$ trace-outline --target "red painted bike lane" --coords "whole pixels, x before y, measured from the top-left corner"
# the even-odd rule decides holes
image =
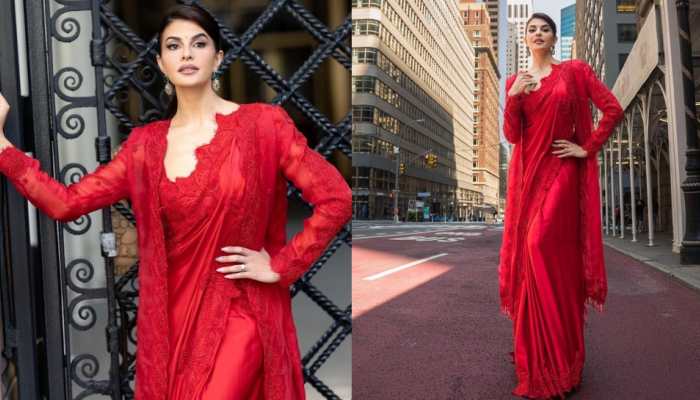
[[[402,240],[392,236],[353,242],[353,397],[360,399],[512,399],[510,392],[516,385],[513,366],[510,361],[512,335],[510,321],[499,312],[497,269],[501,232],[490,228],[483,230],[470,229],[418,234],[416,240]],[[686,287],[674,279],[611,249],[606,249],[609,284],[608,303],[603,314],[590,310],[586,330],[587,358],[582,389],[571,399],[699,399],[700,392],[700,292]],[[421,241],[440,237],[438,241]]]

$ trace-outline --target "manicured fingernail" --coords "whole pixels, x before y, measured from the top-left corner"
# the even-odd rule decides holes
[[[217,268],[216,271],[219,272],[223,272],[223,267],[221,268]]]
[[[216,257],[215,261],[216,260],[217,261],[222,261],[223,257],[222,256]]]

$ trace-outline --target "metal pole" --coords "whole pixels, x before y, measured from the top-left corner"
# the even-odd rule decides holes
[[[603,192],[602,177],[603,172],[603,169],[600,165],[598,169],[599,199],[599,203],[601,207],[600,217],[601,221],[601,227],[605,228],[605,222],[603,218],[604,211],[603,213],[602,208],[603,206],[604,208]],[[600,159],[596,160],[599,162]]]
[[[102,254],[105,260],[105,273],[108,315],[106,331],[107,339],[107,349],[110,355],[110,366],[108,371],[109,379],[109,395],[114,400],[122,399],[121,388],[119,334],[119,326],[117,322],[117,306],[114,269],[114,259],[117,255],[115,235],[112,226],[111,207],[102,208],[102,230],[101,234]],[[108,164],[111,159],[111,145],[106,124],[106,113],[99,111],[104,109],[104,89],[102,85],[104,78],[103,68],[106,64],[106,45],[102,33],[100,2],[92,0],[92,34],[91,49],[92,65],[94,66],[96,87],[95,91],[98,108],[97,117],[98,135],[96,139],[97,161],[102,165]]]
[[[650,158],[649,139],[649,106],[645,97],[642,101],[643,106],[642,109],[643,113],[642,116],[644,136],[645,166],[645,183],[647,195],[647,204],[648,246],[654,246],[654,233],[653,210],[653,198],[652,191]]]
[[[70,344],[65,343],[65,328],[63,324],[63,314],[64,262],[60,250],[63,239],[55,221],[40,212],[38,218],[40,258],[42,279],[44,332],[44,349],[46,356],[46,364],[42,366],[47,381],[51,383],[44,394],[49,400],[66,400],[70,380],[68,371],[64,367],[64,354],[70,354]],[[28,51],[28,61],[31,68],[30,95],[35,99],[53,99],[54,93],[50,86],[52,74],[51,61],[52,50],[50,36],[45,23],[35,23],[50,20],[49,5],[42,1],[25,2],[26,21],[34,23],[31,29],[27,29]],[[33,126],[35,158],[39,160],[45,171],[59,171],[58,160],[53,155],[58,154],[55,150],[57,146],[51,126],[51,116],[55,114],[53,101],[33,101],[31,109],[33,115],[42,117],[33,119]]]
[[[636,201],[634,169],[635,169],[634,163],[633,150],[633,126],[632,126],[634,119],[633,117],[629,117],[626,125],[628,136],[629,165],[630,191],[631,201],[630,202],[631,206],[632,230],[632,242],[637,242],[636,234],[637,224],[636,217],[637,219],[636,210]]]
[[[618,153],[618,176],[620,203],[619,205],[620,209],[620,238],[624,240],[625,229],[624,196],[622,179],[623,181],[622,164],[622,127],[617,129],[618,133],[617,137],[618,139],[617,147]]]
[[[615,236],[617,231],[617,224],[615,212],[616,203],[614,183],[614,150],[611,143],[609,143],[610,155],[610,175],[609,188],[611,197],[612,219],[612,235]]]
[[[700,264],[700,148],[698,140],[694,77],[693,78],[692,50],[690,39],[689,19],[688,15],[690,3],[686,0],[676,0],[676,6],[678,18],[679,42],[683,72],[684,103],[686,123],[686,140],[687,148],[685,169],[687,173],[686,179],[681,185],[684,194],[685,206],[685,220],[686,230],[680,247],[681,259],[681,264]]]
[[[603,156],[603,174],[601,187],[605,187],[605,193],[603,206],[605,211],[604,222],[604,230],[606,235],[609,234],[609,218],[610,214],[609,209],[609,198],[610,194],[608,190],[607,183],[607,145],[604,145],[602,150]]]
[[[661,158],[660,145],[656,145],[656,158],[655,163],[656,173],[657,195],[657,216],[656,225],[660,227],[663,226],[662,208],[661,197],[661,184],[660,180],[661,170]]]
[[[3,296],[7,296],[9,315],[3,315],[4,343],[4,351],[15,363],[18,399],[40,399],[40,367],[43,363],[43,356],[39,351],[40,337],[37,314],[40,310],[38,297],[42,294],[35,291],[37,275],[41,273],[32,256],[34,252],[30,245],[29,238],[28,202],[4,176],[0,180],[0,197],[2,217],[0,223],[0,255]],[[0,62],[0,87],[12,109],[7,118],[4,131],[8,139],[19,149],[25,149],[30,125],[24,123],[22,112],[26,107],[21,97],[23,83],[20,72],[21,54],[26,54],[26,49],[18,51],[17,29],[23,29],[16,18],[15,2],[7,1],[3,3],[3,12],[0,16],[0,50]]]
[[[394,146],[395,162],[395,172],[394,195],[394,199],[393,203],[394,209],[394,223],[399,223],[398,207],[399,185],[400,163],[400,150],[398,146]]]

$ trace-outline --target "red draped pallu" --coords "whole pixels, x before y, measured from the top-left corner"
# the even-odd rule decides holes
[[[579,384],[585,356],[583,334],[586,301],[601,310],[606,296],[607,288],[602,249],[597,153],[621,118],[622,110],[617,100],[605,85],[597,79],[590,66],[578,59],[552,65],[551,73],[542,79],[540,88],[530,94],[507,97],[504,120],[504,135],[514,146],[509,168],[504,236],[500,254],[499,277],[501,308],[514,322],[514,361],[519,384],[513,394],[535,398],[546,398],[563,394]],[[585,159],[570,157],[558,158],[554,153],[553,140],[564,139],[580,144],[589,154]],[[597,127],[593,132],[589,99],[604,113]],[[506,92],[511,88],[516,75],[507,79]]]
[[[134,129],[113,160],[66,187],[40,170],[39,162],[11,146],[0,153],[0,169],[24,196],[51,218],[68,221],[127,197],[131,199],[138,234],[139,256],[139,297],[137,329],[138,338],[135,398],[139,400],[215,400],[232,399],[298,400],[304,398],[304,385],[296,333],[292,317],[289,285],[301,276],[351,217],[351,191],[339,172],[319,154],[308,147],[306,139],[281,107],[256,103],[244,105],[229,115],[215,114],[218,127],[212,142],[196,149],[197,166],[190,176],[171,182],[163,175],[169,120],[156,121]],[[264,248],[270,253],[272,268],[282,276],[279,283],[269,284],[248,280],[229,280],[214,270],[222,265],[214,260],[224,246],[242,246],[256,250]],[[287,180],[291,181],[314,208],[312,216],[305,220],[303,230],[286,242]]]

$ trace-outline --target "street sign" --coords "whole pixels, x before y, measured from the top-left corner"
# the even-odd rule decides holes
[[[425,206],[423,209],[424,215],[424,219],[426,219],[430,218],[430,208],[429,206]]]
[[[429,192],[418,192],[417,195],[417,197],[428,197],[432,194]]]
[[[422,201],[414,200],[414,203],[416,208],[420,208],[424,207],[424,202]]]

